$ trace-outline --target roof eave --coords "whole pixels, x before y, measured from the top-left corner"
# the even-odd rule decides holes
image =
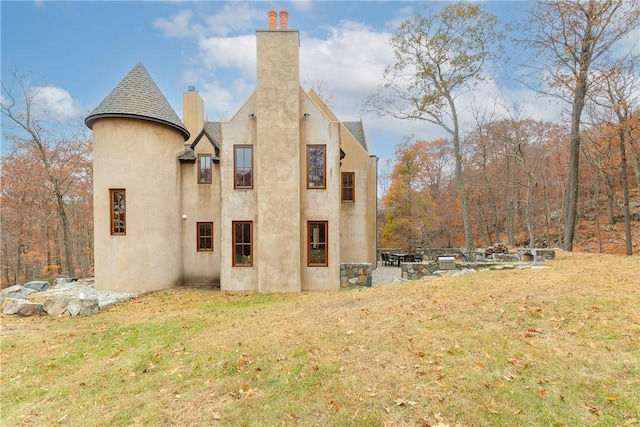
[[[92,115],[88,116],[85,120],[85,124],[91,129],[93,128],[93,123],[98,120],[108,118],[116,118],[123,119],[121,118],[149,121],[167,126],[179,132],[183,137],[186,142],[190,138],[190,133],[186,129],[171,122],[153,117],[124,113],[99,113]]]

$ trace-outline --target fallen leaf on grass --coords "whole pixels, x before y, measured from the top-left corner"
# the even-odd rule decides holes
[[[533,328],[528,328],[524,335],[527,338],[533,337],[539,335],[540,333],[537,329]]]
[[[547,394],[545,390],[543,389],[538,389],[536,393],[540,398],[545,398]]]
[[[520,367],[524,366],[524,362],[518,359],[512,358],[513,359],[508,359],[508,362],[513,365],[516,366]]]
[[[598,416],[602,416],[602,412],[600,408],[597,406],[591,406],[587,409],[589,409],[589,412],[593,414]]]
[[[615,402],[617,399],[617,395],[613,394],[608,396],[607,395],[607,400],[611,402]]]
[[[415,405],[418,403],[416,402],[399,398],[394,401],[397,407],[398,406],[411,405]]]

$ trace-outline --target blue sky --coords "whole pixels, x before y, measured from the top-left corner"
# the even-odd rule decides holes
[[[289,28],[300,30],[301,78],[306,89],[321,81],[324,94],[333,98],[332,107],[342,121],[363,120],[371,152],[379,156],[382,162],[392,157],[394,148],[409,133],[421,139],[435,139],[445,135],[440,129],[421,123],[403,122],[389,118],[377,118],[374,113],[362,111],[363,100],[375,91],[380,82],[383,68],[394,60],[387,40],[400,22],[423,3],[398,1],[383,2],[361,1],[356,2],[304,1],[285,2],[259,1],[247,2],[191,1],[91,1],[1,1],[1,62],[3,81],[10,66],[31,73],[31,84],[40,87],[44,104],[56,109],[58,117],[77,115],[86,116],[139,61],[143,63],[178,114],[182,116],[182,92],[193,84],[203,97],[208,118],[214,120],[229,119],[255,88],[255,30],[268,27],[267,10],[289,10]],[[480,100],[498,96],[502,102],[524,104],[532,116],[556,115],[557,108],[535,98],[532,93],[496,76],[480,94]],[[513,20],[523,16],[529,3],[518,1],[485,2],[487,10],[505,20]],[[3,154],[7,146],[3,138]]]

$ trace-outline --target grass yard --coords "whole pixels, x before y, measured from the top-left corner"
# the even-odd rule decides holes
[[[33,425],[102,426],[352,426],[609,426],[640,425],[640,258],[636,257],[560,253],[549,269],[483,272],[473,275],[394,285],[359,291],[289,294],[230,293],[184,289],[154,292],[88,317],[65,318],[1,316],[1,426]]]

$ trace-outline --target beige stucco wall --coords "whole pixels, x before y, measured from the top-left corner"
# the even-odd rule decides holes
[[[351,203],[341,203],[341,221],[340,228],[341,238],[340,243],[342,256],[340,261],[350,263],[372,263],[375,267],[376,251],[376,229],[375,225],[376,207],[376,197],[377,161],[375,157],[371,157],[350,133],[345,126],[341,125],[340,129],[342,148],[345,153],[345,157],[342,162],[341,172],[355,172],[355,201]]]
[[[181,283],[181,228],[179,190],[179,178],[177,156],[182,152],[184,139],[180,133],[166,126],[142,120],[126,119],[99,119],[93,125],[94,233],[95,257],[95,286],[99,289],[130,291],[146,291],[168,288]],[[110,235],[110,210],[109,189],[126,189],[126,235]]]
[[[222,144],[220,152],[221,211],[220,238],[221,278],[221,290],[258,290],[258,271],[255,259],[261,255],[255,244],[255,239],[259,232],[259,223],[257,213],[257,196],[255,188],[255,180],[260,171],[256,171],[255,150],[253,167],[254,171],[254,189],[234,189],[234,145],[256,145],[256,119],[248,117],[251,114],[256,114],[254,93],[238,111],[230,121],[221,124]],[[232,221],[253,221],[253,227],[254,245],[253,250],[254,262],[252,267],[233,267],[233,260]]]
[[[338,290],[340,286],[340,264],[341,260],[340,235],[340,174],[339,170],[340,146],[339,124],[329,120],[305,92],[300,90],[302,114],[309,113],[308,117],[302,119],[300,130],[301,134],[300,185],[302,189],[301,202],[302,210],[300,228],[302,232],[300,248],[303,290]],[[308,267],[307,262],[307,221],[328,221],[328,267]],[[307,145],[318,145],[326,145],[326,189],[307,189]]]
[[[220,284],[221,261],[220,256],[222,249],[220,240],[221,230],[221,221],[220,202],[221,198],[220,181],[220,165],[212,162],[212,182],[208,184],[198,184],[198,177],[199,165],[197,160],[193,163],[184,163],[180,165],[181,181],[182,251],[183,284],[196,285]],[[201,132],[205,123],[204,108],[203,100],[197,92],[184,92],[183,97],[183,122],[192,136],[187,143],[191,143]],[[197,222],[213,222],[213,251],[197,251]],[[212,158],[216,155],[214,146],[205,134],[194,148],[196,159],[199,154],[210,154]]]

